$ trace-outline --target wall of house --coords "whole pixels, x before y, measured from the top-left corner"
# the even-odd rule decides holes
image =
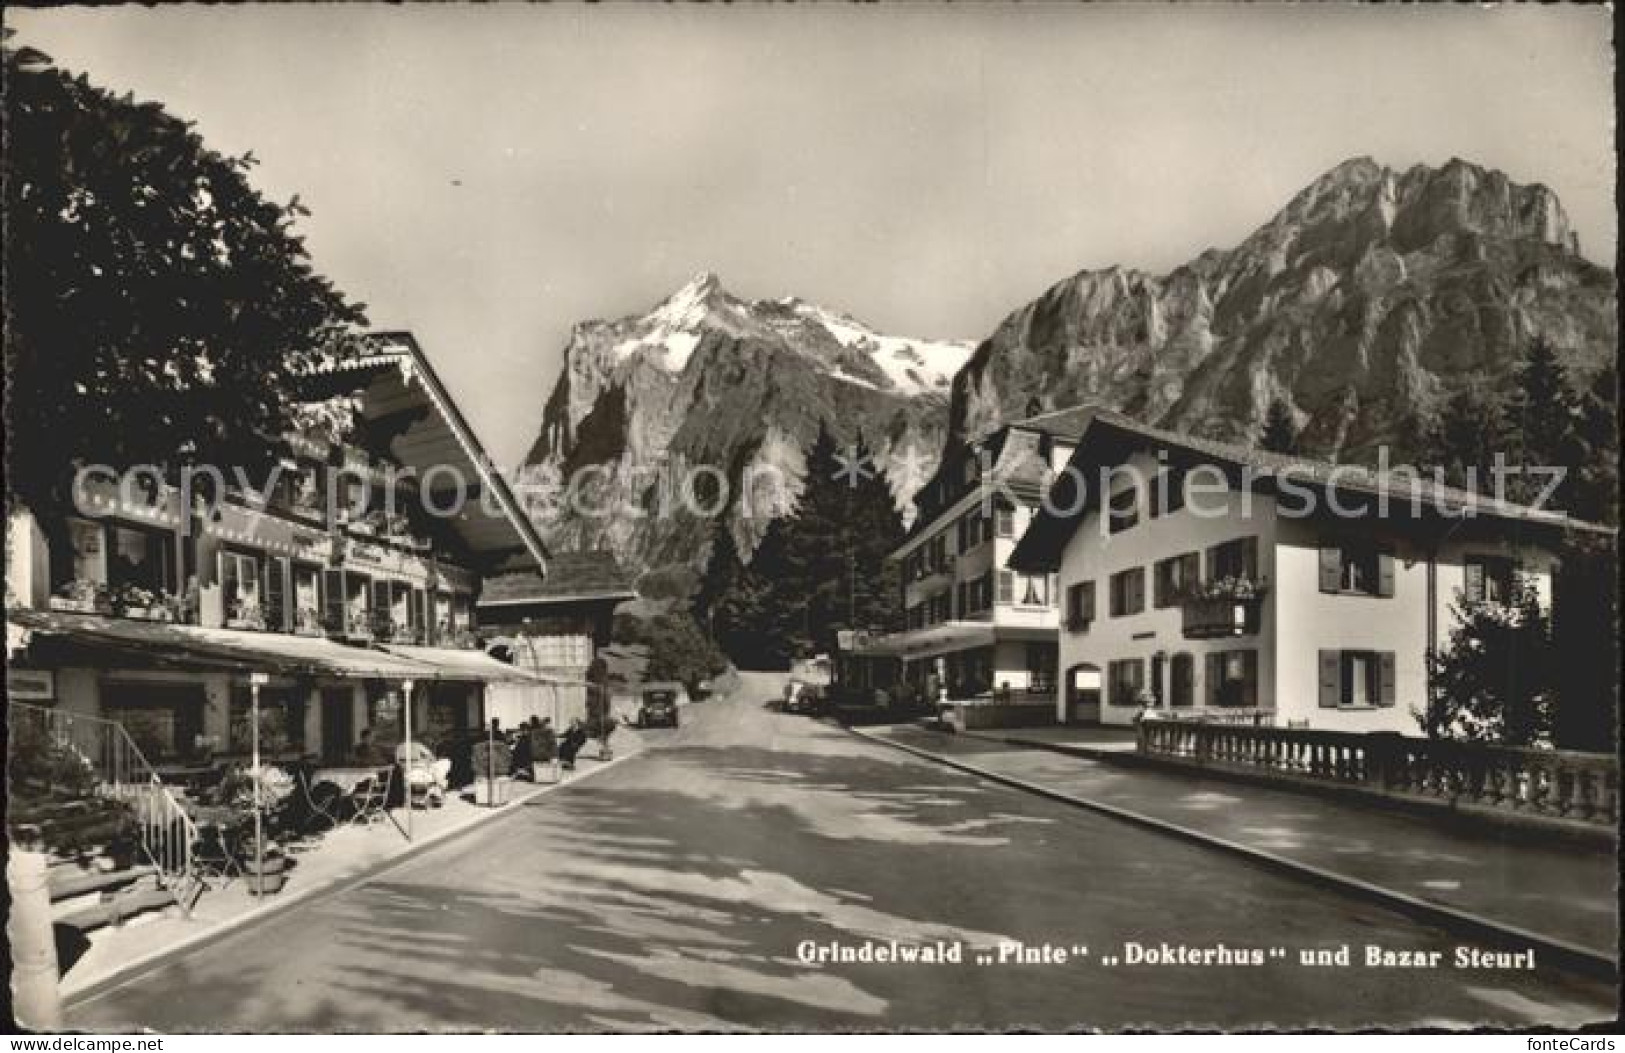
[[[25,510],[8,514],[5,536],[6,562],[5,602],[8,607],[18,606],[36,608],[45,606],[50,590],[49,552],[44,535],[33,515]]]
[[[1472,555],[1512,556],[1549,609],[1555,554],[1539,545],[1516,545],[1491,524],[1477,524],[1440,544],[1434,555],[1429,544],[1393,530],[1368,531],[1393,552],[1394,588],[1390,597],[1322,593],[1319,588],[1319,548],[1327,528],[1308,519],[1280,518],[1275,583],[1281,633],[1275,661],[1275,703],[1280,723],[1299,722],[1311,727],[1350,731],[1389,731],[1416,735],[1421,729],[1414,714],[1425,707],[1428,682],[1426,660],[1429,638],[1430,556],[1435,577],[1433,634],[1436,647],[1447,646],[1466,579],[1466,559]],[[1321,649],[1391,651],[1395,654],[1396,696],[1393,706],[1320,708],[1318,654]]]
[[[1277,573],[1272,560],[1277,512],[1272,497],[1222,488],[1205,475],[1196,477],[1202,491],[1178,511],[1150,519],[1149,492],[1141,488],[1138,523],[1118,534],[1105,534],[1098,511],[1085,514],[1063,550],[1057,595],[1061,620],[1059,674],[1063,687],[1056,700],[1057,719],[1067,719],[1065,685],[1071,669],[1086,663],[1098,666],[1101,674],[1101,723],[1132,725],[1138,706],[1112,704],[1107,676],[1110,661],[1137,658],[1144,660],[1147,688],[1151,687],[1152,659],[1159,652],[1169,657],[1184,651],[1194,657],[1194,700],[1198,706],[1206,696],[1207,653],[1256,648],[1258,655],[1258,700],[1266,706],[1274,691],[1275,588],[1271,587],[1262,600],[1258,633],[1218,640],[1184,639],[1181,606],[1155,608],[1155,563],[1163,558],[1194,551],[1202,554],[1202,579],[1207,580],[1206,548],[1244,536],[1257,536],[1258,574],[1273,586]],[[1145,609],[1139,614],[1115,617],[1110,614],[1110,577],[1133,566],[1145,569]],[[1087,632],[1070,630],[1064,625],[1065,598],[1070,585],[1094,580],[1096,595],[1095,616]],[[1149,481],[1159,464],[1149,455],[1136,455],[1128,464]],[[1113,493],[1132,484],[1125,474],[1112,481]]]

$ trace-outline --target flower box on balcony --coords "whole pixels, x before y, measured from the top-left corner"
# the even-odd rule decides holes
[[[97,613],[99,604],[95,600],[75,597],[53,596],[48,598],[48,609],[55,611],[82,613]]]
[[[1260,607],[1260,597],[1206,597],[1187,600],[1182,606],[1182,635],[1188,639],[1209,639],[1250,634],[1258,632],[1258,614]]]

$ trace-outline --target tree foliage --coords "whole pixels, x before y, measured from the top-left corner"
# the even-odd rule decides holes
[[[1519,579],[1508,604],[1460,601],[1454,607],[1456,618],[1448,647],[1428,659],[1434,690],[1426,711],[1417,715],[1427,736],[1525,746],[1550,740],[1556,701],[1557,657],[1550,622],[1531,587]]]
[[[1259,437],[1259,445],[1263,450],[1284,454],[1297,453],[1298,431],[1291,408],[1283,399],[1276,397],[1268,406]]]
[[[5,50],[7,180],[5,185],[7,304],[4,357],[9,378],[8,497],[41,510],[65,504],[76,463],[171,464],[188,456],[259,472],[277,455],[270,441],[288,427],[290,374],[314,360],[347,327],[364,323],[363,313],[311,267],[303,240],[292,231],[295,218],[306,213],[296,199],[284,205],[267,201],[247,181],[254,157],[226,157],[208,148],[190,125],[153,103],[114,95],[48,64],[36,51]]]
[[[702,680],[713,678],[727,669],[727,659],[695,621],[689,610],[679,604],[648,617],[625,613],[617,614],[612,624],[612,636],[616,643],[644,645],[648,650],[648,662],[644,674],[646,681],[680,681],[691,690]]]
[[[723,530],[714,545],[702,591],[716,636],[731,656],[745,667],[784,667],[792,657],[830,652],[840,628],[889,627],[895,619],[898,603],[896,569],[885,558],[903,537],[903,525],[884,474],[873,468],[863,447],[841,452],[831,434],[822,428],[807,457],[805,483],[794,513],[771,524],[747,568],[740,565],[731,539]]]

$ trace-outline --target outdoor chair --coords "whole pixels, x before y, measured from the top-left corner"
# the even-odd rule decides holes
[[[387,818],[387,810],[395,770],[393,766],[380,770],[371,777],[358,782],[348,796],[354,813],[350,821],[352,825],[366,825]]]
[[[192,859],[196,872],[206,887],[215,890],[226,888],[233,879],[242,877],[243,873],[235,852],[230,843],[232,839],[227,827],[218,821],[200,822],[197,827],[198,837],[193,850]]]
[[[320,784],[326,787],[327,793],[322,793],[312,788],[310,769],[299,771],[296,778],[306,809],[306,821],[312,833],[319,832],[324,824],[335,829],[341,821],[336,813],[346,796],[330,784]]]

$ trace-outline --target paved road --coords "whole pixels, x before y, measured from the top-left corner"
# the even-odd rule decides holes
[[[777,680],[751,674],[741,695],[688,708],[681,730],[646,732],[651,750],[589,781],[540,798],[474,834],[436,849],[363,885],[233,935],[75,1010],[79,1027],[164,1030],[635,1029],[771,1029],[1244,1027],[1576,1023],[1614,1015],[1613,990],[1548,972],[1462,972],[1448,967],[1457,941],[1435,929],[1147,831],[970,778],[806,719],[769,710]],[[892,942],[912,947],[939,941],[968,948],[964,964],[805,964],[796,957],[800,943]],[[1444,969],[1301,967],[1298,949],[1333,951],[1348,943],[1358,964],[1367,946],[1443,953]],[[1122,956],[1129,941],[1157,949],[1263,949],[1263,965],[1127,965]],[[1004,941],[1087,947],[1089,955],[1065,964],[976,964],[974,954]]]

